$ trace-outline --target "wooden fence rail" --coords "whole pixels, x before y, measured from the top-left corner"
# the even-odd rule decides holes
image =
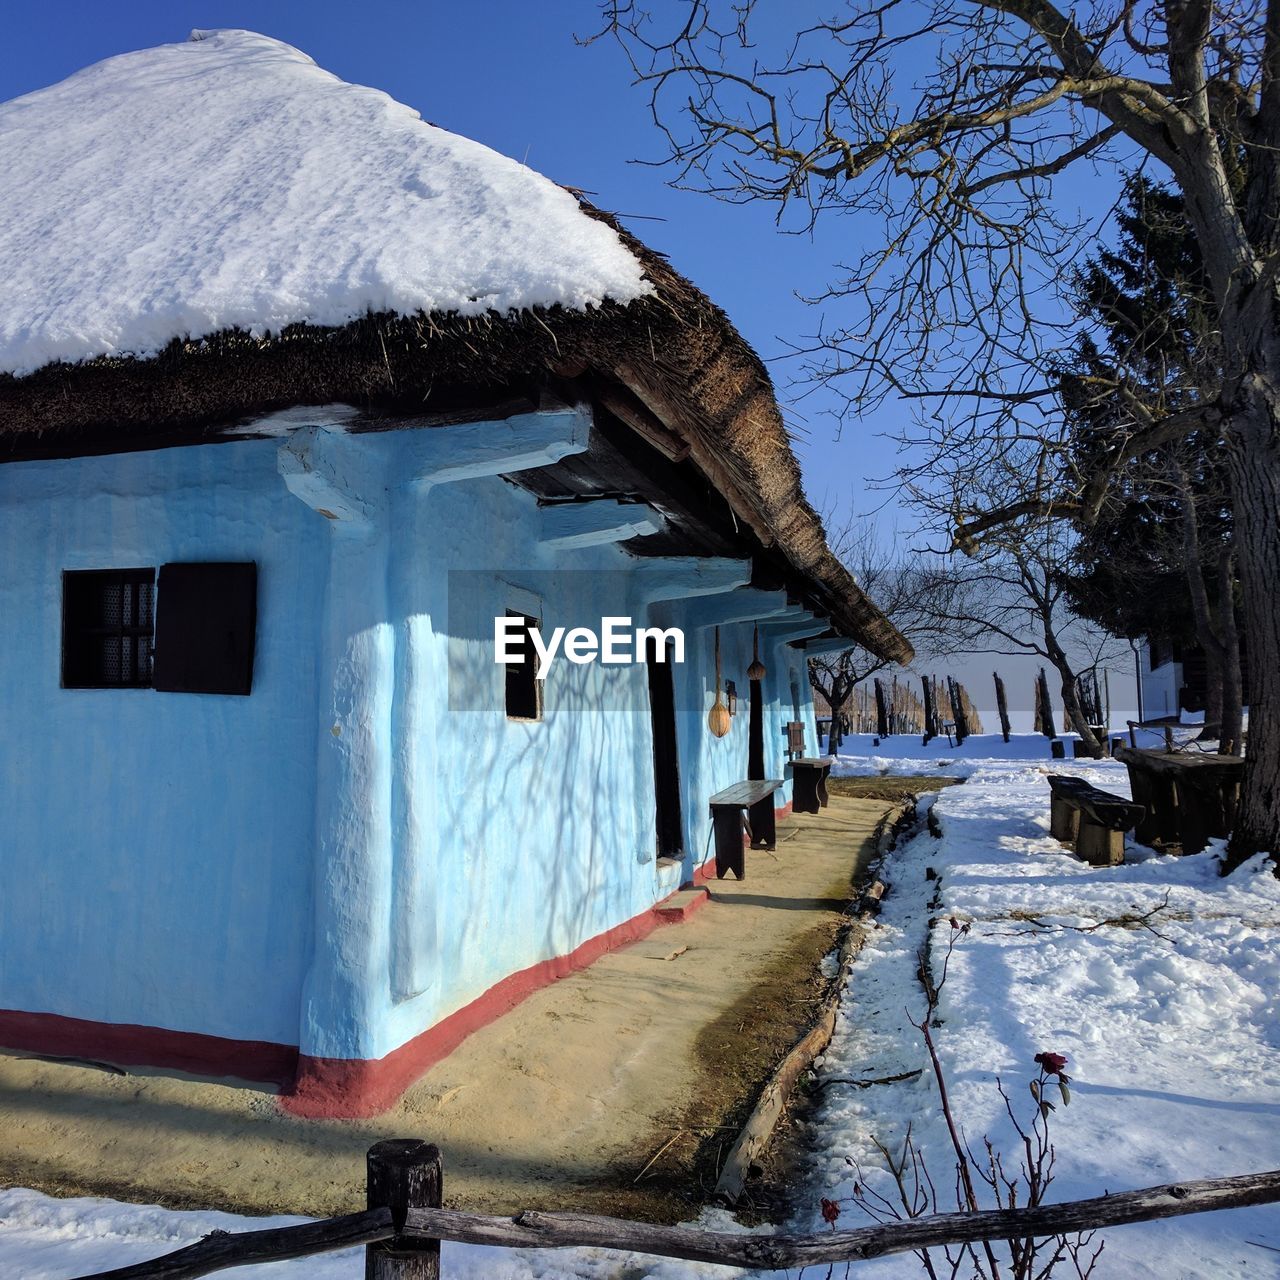
[[[437,1148],[413,1139],[375,1144],[368,1156],[369,1210],[304,1225],[239,1233],[215,1232],[194,1244],[155,1260],[85,1277],[80,1280],[186,1280],[231,1267],[295,1258],[365,1244],[365,1280],[438,1280],[440,1240],[523,1249],[601,1248],[761,1270],[779,1270],[825,1263],[856,1262],[921,1248],[1075,1233],[1183,1215],[1280,1201],[1280,1170],[1150,1187],[1078,1201],[1029,1208],[941,1214],[815,1235],[755,1235],[666,1226],[572,1213],[524,1212],[508,1218],[441,1209],[441,1159]]]

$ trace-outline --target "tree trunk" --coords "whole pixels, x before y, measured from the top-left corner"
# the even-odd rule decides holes
[[[1105,755],[1105,750],[1090,724],[1079,695],[1078,679],[1064,653],[1060,651],[1051,658],[1061,680],[1061,692],[1067,725],[1079,735],[1084,753],[1091,758],[1100,759]]]
[[[1223,714],[1223,666],[1214,650],[1203,648],[1205,664],[1205,693],[1204,726],[1197,738],[1204,739],[1221,739]]]
[[[1243,753],[1243,698],[1240,641],[1235,614],[1233,554],[1225,547],[1219,557],[1219,632],[1222,641],[1223,657],[1220,680],[1222,684],[1219,750],[1222,754],[1239,755]]]
[[[878,737],[883,738],[890,736],[889,715],[885,692],[881,679],[877,676],[874,681],[874,691],[876,711],[876,733]]]
[[[837,755],[843,737],[843,723],[845,715],[845,709],[854,691],[854,685],[835,679],[827,696],[831,713],[831,721],[828,739],[827,754]]]
[[[1233,416],[1229,456],[1233,493],[1235,546],[1242,597],[1243,632],[1250,663],[1250,724],[1241,800],[1227,867],[1233,866],[1261,849],[1280,854],[1280,612],[1275,599],[1280,578],[1280,404],[1280,324],[1272,324],[1271,345],[1275,350],[1271,366],[1278,376],[1265,379],[1259,374],[1247,380],[1243,392],[1252,401],[1247,411]]]
[[[1221,621],[1230,616],[1234,632],[1234,604],[1229,550],[1223,549],[1227,557],[1226,594],[1222,594],[1223,579],[1220,565],[1219,582],[1219,622],[1216,626],[1210,606],[1204,571],[1203,552],[1193,491],[1184,467],[1174,462],[1174,481],[1180,496],[1184,575],[1187,582],[1197,641],[1204,655],[1206,666],[1205,725],[1200,737],[1217,737],[1221,744],[1229,735],[1223,721],[1228,712],[1227,669],[1230,659]],[[1232,738],[1239,739],[1239,693],[1237,680]]]

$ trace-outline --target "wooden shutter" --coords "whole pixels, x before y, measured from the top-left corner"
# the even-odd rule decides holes
[[[255,562],[241,563],[174,563],[160,566],[157,590],[153,685],[158,691],[246,695],[251,692],[255,643],[257,571]]]

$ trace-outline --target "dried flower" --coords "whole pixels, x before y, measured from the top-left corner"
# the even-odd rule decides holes
[[[1068,1063],[1068,1057],[1061,1054],[1049,1052],[1045,1052],[1036,1054],[1034,1060],[1047,1075],[1062,1075]]]
[[[841,1211],[838,1202],[823,1197],[820,1202],[822,1216],[825,1222],[834,1226],[840,1215]]]

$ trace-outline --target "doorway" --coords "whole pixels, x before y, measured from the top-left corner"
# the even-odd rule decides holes
[[[652,726],[657,848],[658,858],[683,858],[683,828],[681,808],[673,664],[674,648],[672,642],[665,642],[661,662],[658,658],[656,637],[646,641],[646,658]]]

